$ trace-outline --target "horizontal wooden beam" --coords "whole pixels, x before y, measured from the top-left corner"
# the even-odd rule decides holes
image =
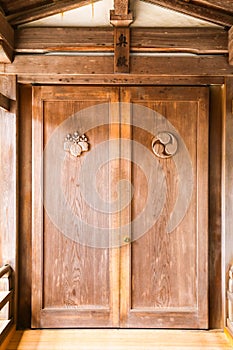
[[[0,62],[6,63],[10,63],[11,62],[13,58],[14,38],[14,31],[12,27],[9,24],[6,19],[0,11]]]
[[[56,84],[67,85],[71,84],[82,85],[109,85],[116,84],[125,86],[130,85],[172,85],[176,86],[185,85],[190,86],[197,85],[204,86],[212,84],[215,85],[222,85],[224,82],[224,77],[218,76],[182,76],[184,75],[176,76],[177,75],[169,76],[152,75],[144,74],[146,75],[132,74],[124,75],[114,73],[116,74],[107,74],[103,76],[102,74],[92,74],[88,75],[82,74],[72,76],[63,74],[58,76],[56,75],[32,75],[18,74],[17,79],[18,83],[25,84]]]
[[[13,14],[7,17],[8,20],[11,25],[15,26],[27,23],[33,21],[59,13],[61,13],[70,10],[75,9],[94,2],[99,0],[65,0],[61,1],[59,0],[55,0],[51,2],[53,3],[48,3],[29,10],[21,11],[23,12]]]
[[[114,59],[113,55],[95,56],[88,56],[86,55],[76,56],[36,55],[20,55],[15,57],[14,63],[8,65],[0,64],[0,73],[10,74],[22,76],[55,76],[58,82],[60,76],[69,76],[71,80],[75,77],[81,76],[101,75],[104,82],[105,75],[114,74]],[[229,65],[227,57],[223,56],[204,56],[194,57],[172,56],[167,57],[149,56],[143,56],[136,54],[131,56],[131,64],[130,71],[132,75],[143,78],[144,75],[148,76],[167,77],[177,76],[190,77],[205,77],[209,76],[216,77],[223,77],[233,74],[233,67]],[[127,73],[124,78],[128,78]]]
[[[216,28],[131,28],[131,52],[180,52],[202,54],[226,54],[228,51],[228,34],[224,29]],[[45,52],[67,51],[114,52],[114,28],[45,28],[47,27],[36,28],[31,27],[29,28],[20,28],[15,31],[15,53],[47,53]]]
[[[142,0],[150,3],[157,5],[188,15],[204,20],[223,26],[230,27],[233,25],[233,18],[232,13],[229,13],[224,10],[217,9],[212,6],[207,5],[207,1],[205,5],[197,1],[183,0]]]
[[[0,94],[0,108],[1,108],[7,111],[10,111],[10,99],[1,93]]]

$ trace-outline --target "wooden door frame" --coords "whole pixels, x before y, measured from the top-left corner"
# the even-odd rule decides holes
[[[24,124],[25,120],[20,119],[19,132],[24,138],[20,137],[19,148],[23,152],[20,152],[20,162],[19,166],[20,176],[20,180],[19,184],[21,188],[20,199],[20,214],[26,215],[25,213],[29,211],[30,205],[30,180],[31,176],[30,171],[30,164],[28,159],[30,154],[26,152],[24,141],[26,137],[26,143],[30,149],[31,140],[28,131],[30,132],[31,95],[31,89],[30,85],[21,85],[20,83],[19,88],[21,102],[19,111],[21,116],[25,115],[28,130],[26,132]],[[23,328],[30,327],[29,321],[30,317],[30,302],[27,301],[30,296],[30,286],[31,274],[30,269],[25,269],[26,265],[30,266],[31,257],[30,254],[30,212],[26,220],[22,217],[20,228],[20,235],[19,254],[22,256],[27,250],[28,254],[23,261],[19,260],[20,278],[20,282],[24,287],[19,289],[19,314],[26,311],[23,321],[18,320],[18,325]],[[223,280],[219,274],[221,274],[221,266],[219,271],[212,276],[210,281],[217,283],[218,286],[222,284],[221,291],[222,297],[219,302],[219,290],[214,289],[210,291],[211,300],[213,300],[212,305],[216,308],[216,300],[218,300],[217,314],[210,315],[210,328],[223,328],[226,312],[226,303],[225,299],[226,283],[226,278]],[[226,108],[225,100],[222,98],[224,85],[211,86],[211,90],[216,89],[215,93],[212,93],[214,102],[217,95],[221,102],[221,115]],[[217,241],[222,238],[224,242],[226,226],[221,230],[221,224],[218,217],[212,225],[216,227],[214,231]],[[212,246],[211,250],[215,260],[215,264],[222,258],[222,275],[225,276],[225,259],[221,251],[216,253]],[[188,85],[195,85],[200,83],[200,79],[189,77]],[[218,181],[218,187],[221,186],[221,176],[217,173],[212,181]],[[211,77],[206,77],[201,85],[206,85],[207,81],[214,83]],[[164,79],[159,79],[150,84],[148,80],[147,85],[153,85],[156,81],[163,84]],[[174,84],[174,78],[166,79],[166,83]],[[231,111],[231,100],[229,96],[228,103],[228,111]],[[227,83],[230,87],[233,82],[228,78]],[[221,163],[221,157],[214,152],[214,154]],[[222,190],[220,201],[224,199],[224,194]],[[29,202],[24,200],[25,196],[29,197]],[[216,103],[211,112],[216,111]],[[81,85],[84,83],[81,77]],[[215,194],[215,196],[219,198],[219,194]],[[39,75],[37,80],[41,81]],[[221,134],[219,144],[221,145]],[[230,251],[230,246],[226,245]],[[212,160],[209,162],[211,167]],[[26,174],[24,169],[26,166]],[[229,113],[229,118],[232,116]],[[224,202],[227,206],[227,201]],[[218,84],[220,82],[218,77]],[[89,80],[88,86],[91,82]],[[217,211],[219,214],[219,207]],[[23,298],[25,301],[21,302]],[[103,80],[104,76],[100,79]],[[58,77],[56,81],[58,82]],[[136,84],[131,84],[135,86]]]

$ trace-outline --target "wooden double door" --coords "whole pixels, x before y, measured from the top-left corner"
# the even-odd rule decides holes
[[[35,86],[33,90],[33,201],[32,254],[33,258],[32,275],[32,327],[60,328],[71,327],[208,328],[208,134],[208,88],[200,87],[119,87]]]

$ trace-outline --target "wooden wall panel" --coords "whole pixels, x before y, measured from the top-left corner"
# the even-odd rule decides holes
[[[19,315],[18,320],[18,328],[26,328],[30,327],[31,319],[31,257],[31,180],[31,140],[32,106],[32,90],[31,86],[25,86],[21,85],[19,89],[19,97],[20,101],[19,106],[19,186],[20,190],[19,195],[19,283],[18,306],[18,311]]]

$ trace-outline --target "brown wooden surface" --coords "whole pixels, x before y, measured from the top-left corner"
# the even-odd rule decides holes
[[[29,330],[25,331],[17,331],[15,335],[6,350],[27,350],[32,349],[45,350],[57,350],[62,348],[72,350],[82,350],[86,349],[101,350],[112,348],[116,350],[137,349],[154,350],[161,349],[165,350],[169,349],[174,350],[182,349],[184,350],[199,349],[214,350],[226,349],[230,350],[232,348],[223,332],[214,331],[210,332],[200,331],[143,330]]]
[[[157,88],[132,89],[129,95],[129,101],[125,99],[126,94],[122,94],[123,101],[138,103],[143,98],[147,107],[157,110],[160,105],[159,113],[166,113],[167,118],[178,128],[183,137],[187,134],[185,139],[191,155],[195,174],[202,174],[202,178],[196,177],[198,187],[194,187],[194,196],[184,224],[171,236],[165,233],[161,223],[133,244],[126,244],[121,249],[120,276],[120,294],[121,298],[120,327],[127,327],[206,328],[208,324],[207,317],[207,217],[207,171],[206,156],[208,152],[206,128],[206,106],[207,101],[206,89],[184,88],[165,89]],[[79,110],[90,105],[89,101],[106,102],[114,91],[113,100],[118,100],[118,90],[68,87],[34,87],[33,154],[33,268],[32,291],[32,327],[67,327],[90,326],[95,327],[119,325],[116,299],[119,294],[115,285],[111,283],[111,271],[115,284],[118,273],[118,256],[110,258],[112,250],[85,247],[67,238],[60,233],[38,203],[40,203],[40,155],[55,128],[71,115]],[[70,187],[67,194],[71,205],[73,200],[72,180],[79,170],[75,165],[68,167],[63,175],[65,187]],[[95,146],[104,139],[107,132],[98,128],[98,135],[90,131],[88,136]],[[160,296],[159,286],[163,281],[163,274],[170,283],[167,297]],[[121,138],[130,137],[129,131],[124,126],[124,120],[127,115],[131,118],[130,111],[122,110],[122,125]],[[133,180],[134,188],[139,189],[142,185],[140,176],[134,175]],[[170,270],[170,265],[173,257],[180,260],[176,271]],[[176,192],[173,188],[173,196],[169,190],[169,205],[175,202]],[[149,272],[152,265],[157,267],[156,280]],[[135,141],[150,140],[150,137],[141,137],[134,132]],[[120,220],[130,220],[129,212],[124,210]],[[131,171],[127,164],[123,175],[130,178]],[[179,243],[180,238],[184,245],[185,241],[189,242],[183,251]],[[187,115],[187,125],[177,117]],[[168,171],[174,176],[174,170],[168,161]],[[101,222],[101,214],[95,217],[96,224]],[[156,246],[162,247],[157,259],[156,254]],[[204,145],[204,156],[200,152],[199,145]],[[179,291],[172,289],[172,285],[180,285]],[[83,202],[81,215],[85,215],[85,206]],[[144,261],[144,248],[147,252],[148,259]],[[136,189],[134,202],[139,201]],[[202,188],[202,195],[198,192],[196,188]],[[186,266],[182,265],[182,260],[187,260]],[[98,261],[104,262],[99,269]],[[190,135],[185,131],[189,125]],[[194,216],[198,217],[196,228]],[[177,104],[177,109],[173,109],[173,103]],[[154,298],[158,298],[160,304],[156,303]],[[121,162],[122,172],[125,162]],[[166,215],[162,221],[166,225]],[[153,260],[160,261],[161,266]],[[198,100],[201,106],[198,111]],[[166,265],[165,271],[160,268]],[[161,95],[165,102],[161,103]],[[89,212],[88,219],[93,215]],[[196,91],[197,96],[195,101],[194,96]],[[173,183],[170,177],[167,181]],[[130,215],[137,215],[134,211]],[[113,316],[112,309],[116,312]],[[169,244],[168,239],[173,241]]]
[[[221,286],[222,282],[221,260],[222,256],[221,249],[222,232],[221,213],[221,178],[222,156],[222,122],[223,94],[223,87],[219,86],[210,86],[210,119],[209,126],[210,138],[209,169],[209,308],[210,312],[209,317],[209,327],[218,329],[223,328],[224,321],[222,311],[222,290]]]
[[[118,100],[118,90],[111,88],[94,89],[70,87],[38,87],[34,87],[33,114],[33,187],[32,250],[33,254],[32,295],[32,327],[71,327],[90,326],[94,327],[117,326],[112,310],[117,299],[115,293],[119,293],[113,284],[117,275],[115,264],[115,254],[109,249],[89,247],[72,240],[61,233],[40,205],[40,186],[41,182],[40,171],[40,164],[43,156],[42,152],[56,127],[83,108],[93,106],[99,103],[110,103]],[[69,156],[64,162],[64,167],[62,174],[63,190],[70,206],[77,216],[97,226],[102,225],[106,226],[104,219],[88,208],[77,189],[73,178],[78,176],[83,159],[75,163]],[[91,148],[108,139],[110,134],[109,127],[103,126],[88,132],[88,137],[91,141]],[[54,193],[58,203],[61,199],[58,192]],[[104,186],[109,187],[107,183],[103,183],[99,190],[103,191]],[[64,129],[64,136],[68,131]],[[42,191],[47,191],[45,186]],[[56,149],[53,156],[56,157]],[[63,215],[59,211],[58,216]]]
[[[232,66],[233,62],[233,27],[231,27],[228,32],[228,43],[229,59],[229,64],[231,64]]]
[[[6,111],[10,111],[10,99],[4,95],[5,94],[0,93],[0,108],[1,108]]]
[[[14,40],[14,31],[12,27],[9,24],[6,19],[0,11],[0,49],[1,47],[0,54],[0,62],[5,63],[9,63],[11,62],[13,58]]]
[[[127,253],[130,264],[124,274],[130,276],[130,281],[124,280],[121,285],[124,295],[128,297],[127,312],[123,310],[122,324],[126,327],[199,328],[208,328],[208,299],[207,292],[208,288],[207,273],[208,209],[208,103],[208,90],[204,88],[149,88],[127,88],[123,92],[123,101],[142,105],[156,111],[167,118],[178,131],[185,143],[191,157],[194,176],[194,184],[192,200],[186,215],[174,232],[167,234],[166,229],[170,213],[176,201],[177,193],[176,183],[178,179],[174,165],[171,160],[160,161],[165,174],[167,185],[167,202],[158,220],[153,227],[132,243],[131,251]],[[134,197],[132,203],[132,221],[136,218],[142,209],[149,192],[154,190],[147,188],[145,179],[137,168],[133,165],[132,176],[132,181],[134,188]],[[141,129],[133,128],[133,140],[142,144],[150,150],[153,136]],[[140,155],[132,153],[134,165]],[[155,191],[152,197],[159,201],[158,195]],[[135,229],[132,222],[132,234]],[[132,108],[132,117],[133,119],[134,108]],[[151,174],[146,174],[149,179]],[[153,120],[150,128],[153,128]]]
[[[228,287],[229,270],[232,265],[233,261],[233,249],[232,251],[233,243],[232,229],[233,221],[233,215],[232,211],[233,207],[232,193],[233,175],[232,161],[233,153],[232,125],[232,118],[233,112],[232,108],[233,92],[233,82],[232,78],[227,78],[225,87],[224,96],[224,112],[223,135],[223,173],[222,184],[223,188],[222,199],[222,208],[223,212],[222,217],[223,234],[222,245],[224,259],[223,264],[222,270],[223,304],[223,308],[224,320],[226,320],[227,314],[226,291]]]
[[[19,171],[19,189],[20,187],[19,196],[19,283],[18,306],[18,314],[17,327],[22,328],[28,328],[31,323],[31,283],[32,247],[31,238],[32,240],[31,219],[31,201],[32,181],[31,172],[32,156],[31,152],[32,142],[31,138],[32,124],[32,90],[31,86],[26,86],[20,85],[19,90]]]
[[[139,28],[133,27],[131,30],[131,52],[183,52],[201,54],[226,54],[228,51],[228,38],[227,31],[220,28]],[[105,28],[82,28],[62,27],[58,28],[48,27],[28,27],[23,28],[19,28],[15,30],[15,53],[35,53],[63,51],[96,51],[113,52],[114,48],[113,37],[113,28],[103,27]]]
[[[9,65],[0,64],[0,74],[17,74],[19,77],[19,81],[26,80],[24,76],[31,77],[31,83],[37,75],[37,79],[46,75],[48,80],[52,76],[56,75],[56,81],[59,82],[59,78],[65,76],[70,76],[70,84],[77,74],[81,78],[86,76],[87,80],[92,76],[94,80],[98,75],[102,76],[103,84],[109,75],[114,75],[114,67],[113,63],[114,57],[104,56],[54,56],[32,55],[24,55],[20,56],[16,56],[14,62]],[[233,67],[228,64],[228,59],[223,56],[186,57],[164,57],[138,56],[131,56],[131,71],[132,79],[137,78],[137,85],[146,75],[150,80],[154,77],[171,78],[176,76],[191,77],[207,78],[207,76],[214,77],[223,77],[233,74]],[[131,79],[127,75],[123,79]],[[103,74],[107,76],[103,80]]]

